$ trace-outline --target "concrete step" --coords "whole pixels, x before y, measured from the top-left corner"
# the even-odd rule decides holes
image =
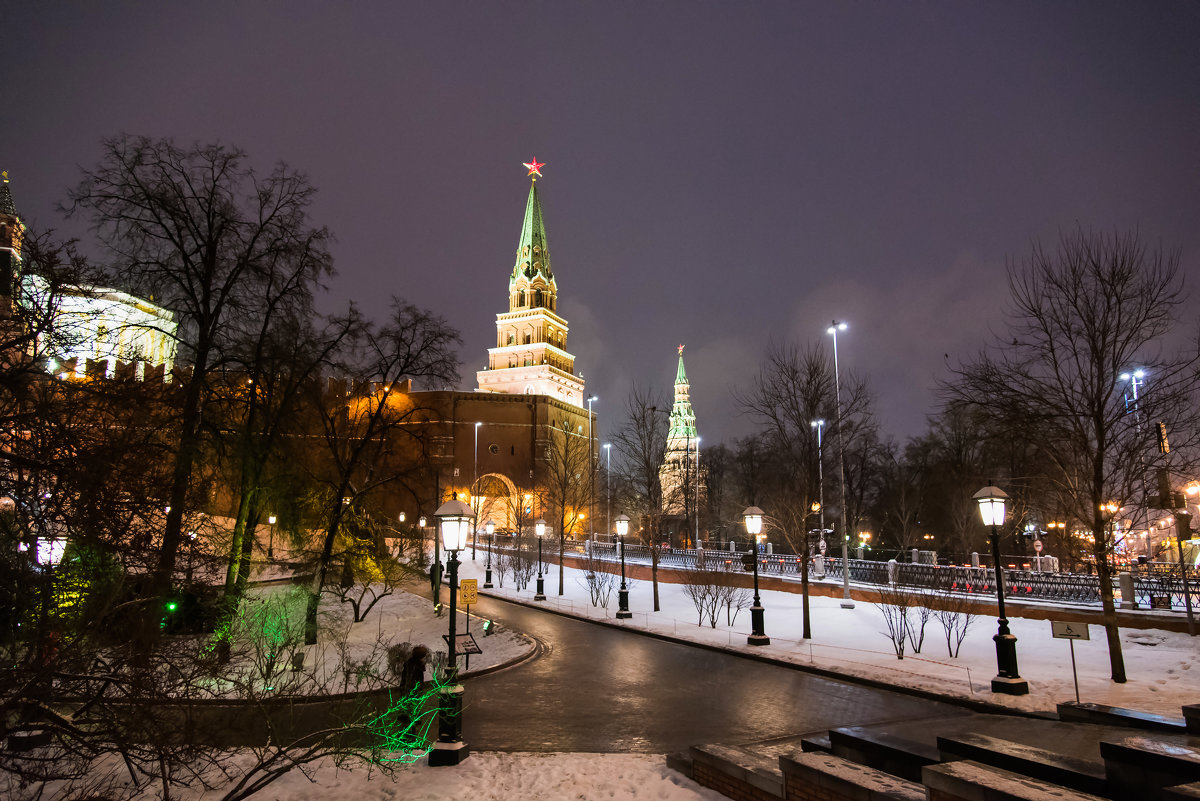
[[[938,737],[937,742],[942,761],[968,760],[1081,792],[1102,796],[1108,792],[1105,765],[1101,759],[1086,759],[1059,754],[1045,749],[982,734],[967,733],[951,737]]]

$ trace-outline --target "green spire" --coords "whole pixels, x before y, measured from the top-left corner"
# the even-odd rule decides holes
[[[9,187],[8,172],[2,172],[3,180],[0,184],[0,214],[17,218],[18,214]]]
[[[523,274],[530,280],[540,271],[548,282],[553,280],[542,212],[535,181],[531,183],[522,229],[517,251],[517,257],[510,279],[510,287]]]
[[[682,354],[684,345],[679,345],[678,350],[679,355],[674,392],[674,401],[670,416],[670,425],[668,435],[668,450],[683,450],[694,447],[692,442],[697,439],[696,418],[690,402],[690,388],[686,373]]]

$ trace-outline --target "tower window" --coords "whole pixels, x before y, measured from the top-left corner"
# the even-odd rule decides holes
[[[507,345],[513,345],[515,338],[514,334],[511,331],[507,336]]]

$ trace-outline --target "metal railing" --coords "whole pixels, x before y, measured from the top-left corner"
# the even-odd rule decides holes
[[[870,585],[890,583],[927,591],[986,596],[995,596],[995,572],[989,567],[951,566],[849,559],[850,581]],[[1005,596],[1015,599],[1096,605],[1101,603],[1101,589],[1098,577],[1090,574],[1041,572],[1030,570],[1004,568]],[[1138,607],[1182,611],[1185,607],[1184,588],[1178,564],[1139,565],[1133,574],[1134,600]],[[745,561],[748,553],[739,551],[662,548],[658,550],[658,565],[670,569],[693,568],[702,554],[705,562],[714,563],[725,562],[731,569],[749,571]],[[759,575],[799,579],[802,559],[794,555],[759,553],[757,557]],[[813,562],[809,563],[810,580],[841,581],[845,568],[840,557],[824,557],[822,573],[818,573]],[[626,546],[626,562],[648,564],[652,557],[650,546],[630,544]],[[619,559],[616,544],[596,542],[589,547],[593,555],[606,560]],[[1188,569],[1188,586],[1194,607],[1200,606],[1200,569]],[[578,542],[572,549],[582,554],[587,547]],[[1114,596],[1119,594],[1119,581],[1114,575]]]

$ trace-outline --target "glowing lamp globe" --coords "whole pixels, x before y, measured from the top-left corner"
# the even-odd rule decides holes
[[[624,538],[627,534],[629,526],[630,520],[625,514],[620,514],[615,520],[616,532],[619,537]]]
[[[756,536],[762,532],[762,519],[763,513],[760,508],[753,506],[743,510],[742,517],[746,530],[749,535]]]
[[[1005,503],[1009,496],[1002,490],[994,486],[988,486],[977,492],[973,497],[979,505],[981,517],[985,526],[999,526],[1004,523],[1005,515]]]
[[[469,505],[456,499],[452,499],[443,504],[435,513],[439,521],[442,543],[444,548],[449,551],[457,551],[465,549],[474,515]]]

